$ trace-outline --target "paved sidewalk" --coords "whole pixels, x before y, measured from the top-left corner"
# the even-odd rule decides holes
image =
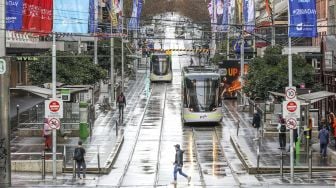
[[[237,130],[231,130],[231,142],[234,146],[236,150],[246,169],[251,173],[279,173],[280,165],[281,153],[282,151],[284,156],[283,159],[284,171],[288,173],[290,166],[289,144],[287,140],[286,149],[284,150],[279,149],[279,143],[278,136],[273,137],[269,136],[267,137],[263,137],[259,140],[254,140],[256,131],[251,125],[252,118],[250,118],[247,112],[239,112],[240,122],[241,123],[238,136],[237,135]],[[336,152],[329,145],[328,152],[328,157],[325,159],[320,157],[319,148],[319,144],[315,142],[312,146],[313,151],[312,160],[313,171],[317,171],[336,170]],[[295,171],[308,171],[308,160],[307,153],[304,149],[304,145],[301,144],[301,148],[300,153],[295,155]],[[258,144],[259,146],[259,170],[258,167]],[[286,136],[289,137],[289,134]]]
[[[116,130],[116,124],[119,113],[115,109],[111,111],[98,111],[97,119],[95,120],[90,137],[83,141],[83,145],[86,150],[86,160],[88,172],[97,173],[99,171],[98,167],[100,166],[100,173],[107,173],[111,168],[121,146],[123,142],[123,128],[125,127],[120,125]],[[26,159],[39,161],[42,155],[40,155],[44,148],[44,139],[42,137],[15,137],[11,142],[12,160],[26,160]],[[137,80],[129,80],[125,89],[125,93],[127,104],[125,111],[126,116],[133,111],[136,105],[142,98],[138,96],[144,95],[145,77],[144,71],[140,70],[137,74]],[[63,141],[58,140],[57,153],[66,153],[65,158],[66,165],[65,172],[72,172],[72,154],[76,146],[79,139],[78,137],[69,137],[67,138],[61,140]],[[125,123],[126,125],[131,118],[125,117]],[[33,153],[30,155],[21,155],[19,153]],[[59,155],[57,159],[62,160],[62,155]],[[103,92],[100,98],[101,98],[107,94]],[[101,87],[107,87],[107,83]],[[45,158],[51,159],[50,155]],[[100,162],[98,166],[98,158]]]

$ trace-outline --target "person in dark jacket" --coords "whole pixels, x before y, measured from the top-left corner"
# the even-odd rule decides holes
[[[121,121],[123,122],[124,108],[126,105],[126,98],[123,93],[122,91],[119,96],[117,98],[116,102],[119,108],[119,120],[121,117]]]
[[[183,163],[183,155],[184,151],[182,150],[181,149],[179,144],[175,144],[177,145],[174,145],[176,151],[174,165],[174,181],[171,183],[176,184],[177,182],[177,173],[178,171],[180,175],[184,176],[188,180],[188,184],[190,183],[191,177],[186,174],[182,171]]]
[[[326,127],[325,125],[319,132],[318,137],[320,141],[320,153],[321,157],[326,158],[327,156],[326,157],[327,151],[327,146],[329,143],[329,132]]]
[[[258,112],[255,110],[254,113],[252,122],[252,126],[257,129],[255,139],[253,140],[258,140],[259,136],[259,130],[260,126],[261,118]]]
[[[76,168],[77,172],[77,175],[79,179],[81,179],[80,174],[81,168],[83,172],[83,178],[85,178],[86,172],[86,165],[84,157],[86,152],[84,148],[82,146],[82,141],[78,141],[78,145],[75,149],[74,154],[74,159],[76,162],[77,170]]]

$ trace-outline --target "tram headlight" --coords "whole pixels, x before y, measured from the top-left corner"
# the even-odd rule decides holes
[[[194,111],[193,108],[189,108],[189,111],[193,112]]]
[[[212,111],[216,111],[217,109],[218,108],[213,108]]]

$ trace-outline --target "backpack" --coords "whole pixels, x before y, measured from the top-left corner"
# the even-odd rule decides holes
[[[76,148],[74,152],[74,159],[77,161],[82,161],[83,159],[83,155],[81,149],[82,148]]]
[[[283,124],[281,124],[280,128],[280,132],[286,132],[286,126]]]
[[[118,101],[119,103],[123,103],[124,101],[124,96],[120,95],[118,97]]]

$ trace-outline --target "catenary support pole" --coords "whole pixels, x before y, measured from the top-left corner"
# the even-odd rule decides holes
[[[52,46],[52,98],[55,99],[56,99],[56,37],[54,33],[53,32],[52,39],[53,39]],[[52,166],[53,179],[56,179],[56,145],[57,145],[56,141],[57,133],[56,129],[52,129],[52,153],[53,151],[52,157],[53,161]]]
[[[0,71],[4,74],[0,74],[0,152],[3,156],[0,160],[0,187],[7,187],[11,186],[11,177],[10,144],[10,135],[9,110],[10,112],[9,105],[9,90],[10,68],[10,63],[6,61],[5,57],[6,55],[6,26],[5,22],[6,8],[5,3],[6,5],[6,0],[0,0],[0,59],[4,60],[7,63],[1,63]]]
[[[122,85],[121,87],[121,91],[124,92],[124,6],[122,2],[122,15],[123,13],[121,20],[121,29],[122,27],[121,33],[122,37],[121,38],[121,52],[122,58],[121,73],[122,74],[121,77],[121,81]]]

